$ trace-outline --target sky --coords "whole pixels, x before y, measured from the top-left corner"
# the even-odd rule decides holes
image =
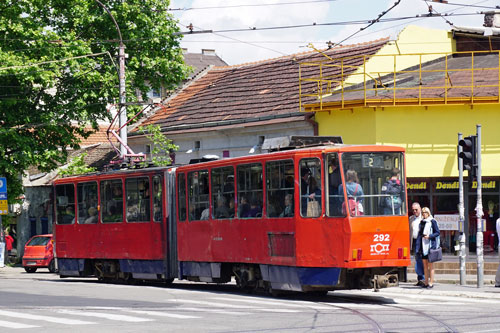
[[[338,43],[368,25],[367,21],[375,19],[395,4],[398,0],[171,0],[170,11],[179,22],[181,31],[189,31],[187,27],[190,23],[194,27],[193,31],[214,31],[210,33],[185,35],[181,43],[182,48],[187,48],[189,52],[200,53],[202,49],[214,49],[219,56],[230,65],[246,63],[314,50],[311,46],[317,49],[327,48],[327,42]],[[384,15],[381,19],[392,19],[411,16],[411,19],[375,23],[342,43],[346,45],[374,40],[388,36],[395,40],[399,31],[409,24],[438,29],[450,30],[451,26],[441,17],[425,17],[417,18],[416,15],[426,15],[429,11],[427,3],[438,13],[456,15],[445,18],[456,26],[469,26],[482,27],[484,15],[479,12],[493,10],[495,6],[500,5],[499,0],[448,0],[448,4],[437,3],[430,0],[400,0],[400,3]],[[327,23],[352,22],[351,21],[365,21],[361,24],[321,25]],[[245,31],[229,32],[220,32],[220,30],[242,29]],[[283,28],[297,25],[306,25],[300,28]],[[271,27],[279,29],[260,30]]]

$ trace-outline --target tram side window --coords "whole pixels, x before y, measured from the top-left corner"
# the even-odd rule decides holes
[[[319,158],[307,158],[300,161],[300,167],[301,185],[300,189],[301,193],[301,216],[306,217],[319,217],[321,214],[322,193],[321,182],[321,164]]]
[[[223,219],[232,218],[235,216],[234,191],[234,169],[231,165],[230,167],[213,168],[211,172],[212,200],[212,217],[216,219]]]
[[[187,214],[186,213],[186,188],[185,175],[186,174],[182,173],[178,175],[177,181],[178,191],[178,203],[179,221],[186,221]]]
[[[138,177],[136,178],[130,178],[126,180],[126,216],[127,222],[146,222],[150,221],[150,185],[148,177]]]
[[[263,187],[263,170],[262,165],[258,163],[251,164],[239,165],[237,168],[237,181],[238,211],[238,217],[243,218],[253,218],[262,217]]]
[[[75,219],[75,189],[73,184],[65,184],[63,185],[57,185],[55,190],[56,192],[56,218],[57,224],[70,224],[74,223]]]
[[[123,221],[123,186],[121,180],[109,180],[107,181],[102,181],[100,184],[100,197],[101,217],[101,221],[104,223],[119,222]]]
[[[84,183],[79,183],[77,186],[78,213],[78,224],[94,224],[98,222],[98,197],[97,193],[98,191],[97,182],[88,182]]]
[[[343,201],[343,192],[339,192],[339,188],[342,183],[340,169],[338,154],[336,153],[331,153],[327,155],[326,163],[326,167],[327,173],[325,177],[327,194],[326,199],[326,203],[327,215],[331,217],[341,217],[345,216],[346,212],[341,209]]]
[[[189,217],[189,221],[205,220],[209,220],[209,175],[208,170],[202,170],[188,173],[188,193],[189,197],[188,199]]]
[[[163,219],[162,198],[163,188],[162,182],[162,178],[159,176],[154,176],[153,179],[153,213],[153,220],[156,222],[161,222]]]
[[[275,161],[266,163],[266,172],[267,194],[266,198],[267,204],[266,211],[268,217],[294,217],[294,164],[292,160],[286,160],[284,161]]]

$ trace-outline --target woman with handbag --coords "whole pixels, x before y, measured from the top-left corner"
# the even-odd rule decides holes
[[[424,288],[433,288],[434,278],[434,271],[433,262],[429,262],[430,249],[437,249],[440,247],[439,238],[440,233],[437,222],[432,216],[429,208],[425,206],[422,210],[422,219],[419,225],[419,231],[416,242],[416,247],[415,251],[422,259],[425,277],[425,284]]]

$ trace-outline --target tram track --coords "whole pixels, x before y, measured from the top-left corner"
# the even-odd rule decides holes
[[[357,296],[355,297],[351,297],[332,295],[336,300],[343,300],[347,302],[353,302],[353,298],[362,299],[365,304],[380,305],[392,309],[398,309],[405,312],[406,315],[408,312],[412,312],[422,317],[428,318],[439,325],[447,331],[445,332],[456,333],[460,332],[458,329],[435,316],[429,314],[423,311],[414,309],[408,307],[400,306],[393,304],[388,304],[382,301],[376,301],[372,299]],[[343,306],[324,302],[320,301],[315,302],[315,303],[332,307],[333,308],[341,309],[352,313],[360,317],[365,321],[369,323],[373,328],[373,332],[391,332],[394,330],[387,330],[383,328],[383,323],[379,323],[376,319],[371,318],[368,314],[363,313],[362,311],[345,306]]]

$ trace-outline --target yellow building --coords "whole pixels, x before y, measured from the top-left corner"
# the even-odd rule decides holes
[[[482,145],[483,205],[489,233],[485,233],[485,253],[492,251],[495,245],[492,237],[500,200],[500,133],[498,129],[500,118],[499,50],[497,36],[486,36],[464,29],[456,28],[450,32],[409,26],[401,32],[397,39],[387,44],[375,56],[363,56],[363,65],[347,77],[328,77],[320,75],[327,66],[339,66],[342,72],[346,72],[352,59],[326,59],[320,63],[302,63],[301,67],[316,68],[316,76],[301,77],[301,96],[317,95],[317,103],[301,105],[304,111],[316,111],[319,135],[340,135],[347,144],[377,144],[403,146],[406,150],[406,169],[409,203],[416,201],[430,208],[444,230],[444,248],[453,253],[454,238],[458,225],[458,173],[457,144],[459,131],[466,136],[476,134],[476,124],[482,125]],[[466,197],[466,218],[473,215],[476,202],[474,183]],[[475,250],[475,222],[466,225],[471,251]],[[315,82],[313,89],[310,83]]]

